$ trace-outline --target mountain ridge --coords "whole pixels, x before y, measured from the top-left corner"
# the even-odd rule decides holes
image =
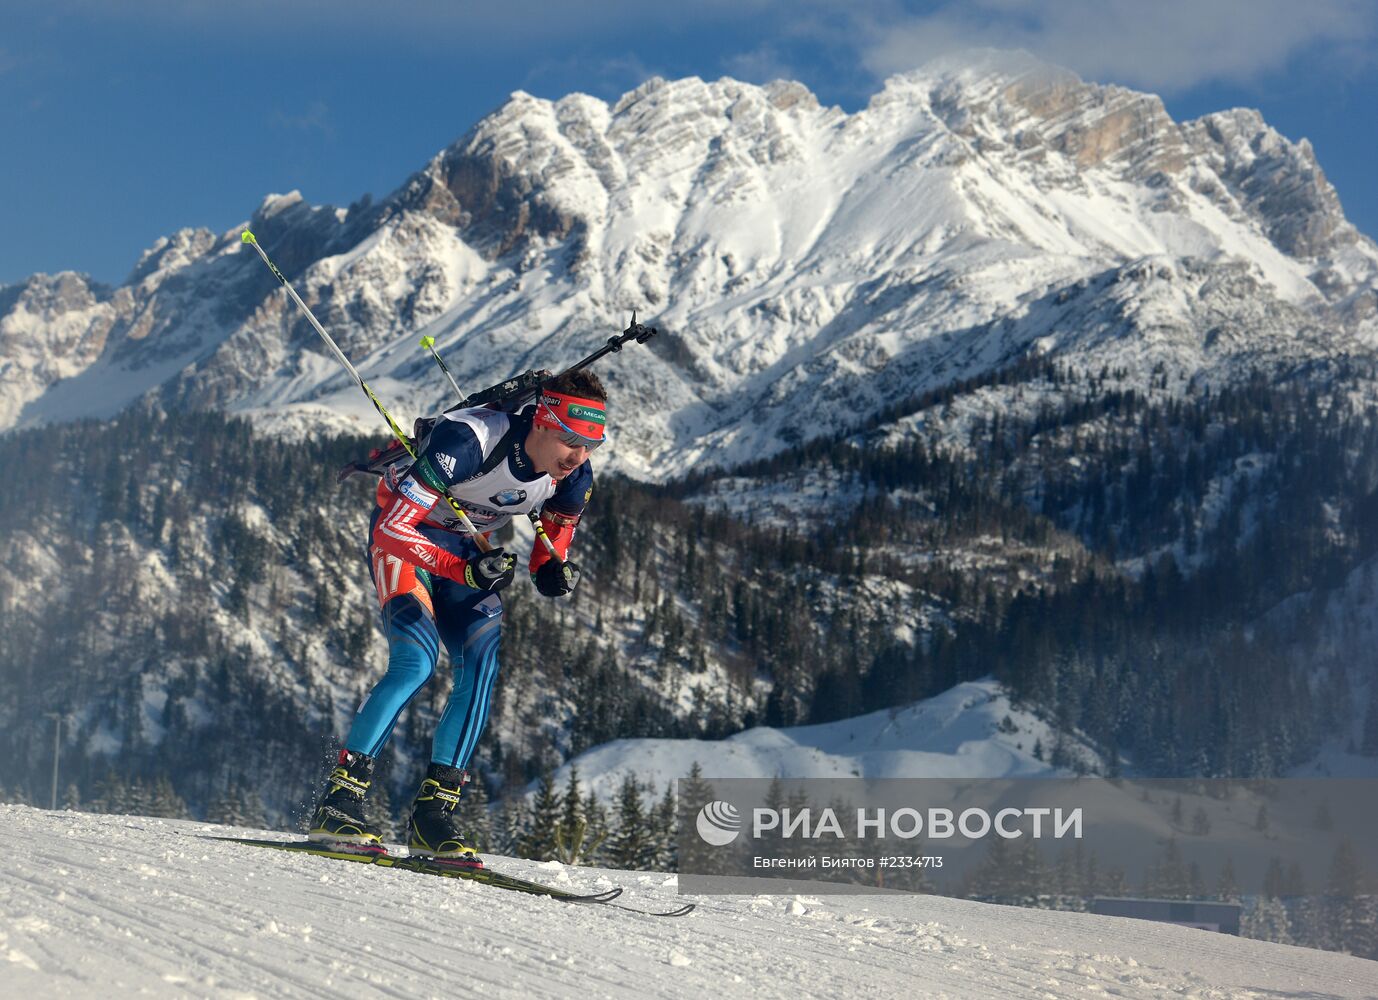
[[[578,93],[552,102],[519,92],[377,203],[365,197],[346,208],[310,205],[297,193],[267,196],[247,223],[359,368],[404,419],[451,402],[414,339],[432,335],[466,388],[494,382],[523,367],[551,367],[584,354],[637,308],[668,335],[606,367],[616,406],[639,417],[620,426],[607,460],[642,480],[665,478],[705,461],[726,465],[809,438],[820,427],[849,426],[918,389],[969,377],[1030,352],[1055,352],[1088,369],[1112,358],[1148,373],[1161,361],[1187,375],[1228,381],[1260,354],[1302,360],[1321,354],[1370,351],[1378,332],[1374,293],[1378,248],[1348,223],[1308,144],[1284,140],[1256,112],[1234,109],[1175,124],[1156,96],[1090,83],[1024,55],[988,52],[947,59],[893,78],[857,113],[822,106],[802,84],[650,79],[612,104]],[[374,430],[374,419],[265,269],[241,251],[234,231],[182,230],[148,248],[121,287],[101,287],[76,275],[38,276],[0,291],[0,352],[8,379],[0,401],[0,427],[112,414],[138,396],[152,396],[171,408],[214,407],[250,414],[265,431]],[[1075,300],[1114,288],[1113,277],[1144,268],[1144,293],[1105,313],[1094,338],[1074,335],[1086,312]],[[1155,349],[1155,329],[1225,329],[1176,354]],[[1176,272],[1215,290],[1211,308],[1171,285]]]

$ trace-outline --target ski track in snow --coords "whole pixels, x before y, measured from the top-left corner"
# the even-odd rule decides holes
[[[1361,998],[1378,996],[1378,962],[1140,921],[1004,907],[925,895],[695,897],[699,909],[684,919],[655,919],[609,908],[568,904],[458,881],[198,840],[197,834],[233,832],[197,822],[42,811],[10,804],[0,808],[12,860],[0,878],[0,984],[8,997],[194,996],[219,998],[500,996],[679,997],[919,996],[940,998],[1027,997]],[[670,909],[684,902],[667,874],[612,872],[492,858],[493,867],[586,892],[621,884],[631,904]]]

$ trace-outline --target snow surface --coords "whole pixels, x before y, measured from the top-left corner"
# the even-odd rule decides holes
[[[1378,964],[1360,959],[1163,924],[910,895],[694,897],[699,909],[685,918],[660,920],[611,909],[576,906],[461,882],[198,840],[200,834],[254,833],[184,821],[47,811],[5,804],[0,818],[13,858],[0,875],[0,984],[8,997],[388,997],[431,996],[766,997],[918,996],[947,998],[1028,997],[1360,998],[1378,996]],[[493,858],[492,866],[584,891],[622,884],[632,904],[672,909],[684,902],[671,875],[582,869]]]

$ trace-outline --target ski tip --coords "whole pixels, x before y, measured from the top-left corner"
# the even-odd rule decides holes
[[[423,348],[432,348],[435,342],[432,336],[427,335],[421,338],[420,343]]]
[[[243,243],[250,244],[256,243],[256,238],[252,232],[246,229],[241,234],[241,240]]]
[[[697,905],[691,903],[674,910],[662,912],[647,912],[646,915],[654,917],[663,917],[668,918],[685,916],[694,911]]]

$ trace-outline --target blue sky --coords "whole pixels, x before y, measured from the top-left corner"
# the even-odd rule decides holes
[[[1256,106],[1284,136],[1310,139],[1352,222],[1378,237],[1378,193],[1371,189],[1378,152],[1378,4],[1363,0],[971,0],[967,2],[700,0],[692,14],[666,12],[658,5],[620,0],[554,3],[478,0],[294,0],[272,3],[255,0],[3,0],[5,30],[0,35],[0,179],[8,236],[0,245],[0,284],[40,271],[79,270],[112,284],[123,281],[142,250],[160,236],[190,225],[223,231],[246,218],[266,193],[298,189],[312,202],[346,205],[366,192],[383,196],[518,88],[552,99],[577,90],[612,100],[649,76],[801,80],[825,102],[856,111],[886,78],[942,52],[978,45],[1023,48],[1092,79],[1160,93],[1177,120],[1233,106]]]

